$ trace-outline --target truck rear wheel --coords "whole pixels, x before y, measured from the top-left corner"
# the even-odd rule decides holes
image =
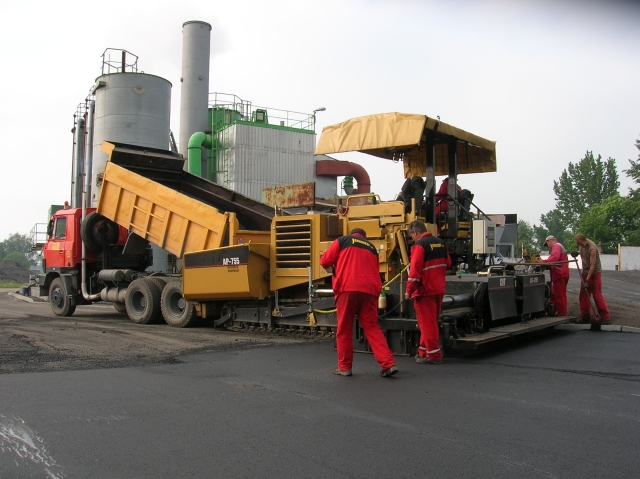
[[[125,303],[127,314],[132,321],[138,324],[149,324],[158,322],[161,314],[160,302],[161,298],[161,291],[157,284],[144,278],[140,278],[133,281],[127,289],[125,297]]]
[[[80,232],[82,240],[88,249],[95,252],[102,252],[104,244],[112,244],[117,242],[119,235],[119,226],[114,222],[95,212],[92,212],[87,215],[82,222]]]
[[[71,304],[71,298],[69,298],[64,281],[60,277],[53,280],[49,289],[49,300],[52,310],[56,315],[66,317],[70,316],[75,312],[76,306]]]
[[[177,281],[172,281],[166,285],[162,293],[161,303],[162,315],[169,326],[183,328],[193,326],[197,323],[199,318],[195,313],[195,309],[193,303],[185,300],[183,296],[182,283]]]

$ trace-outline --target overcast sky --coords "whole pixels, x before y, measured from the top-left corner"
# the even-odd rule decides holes
[[[187,20],[201,20],[212,24],[210,91],[232,93],[257,105],[303,112],[326,107],[317,117],[317,129],[358,116],[395,111],[429,115],[497,143],[498,173],[460,176],[459,182],[475,194],[475,201],[486,213],[517,213],[520,218],[539,225],[539,217],[554,207],[553,183],[570,162],[578,162],[587,151],[616,159],[624,195],[632,184],[621,171],[639,154],[634,142],[640,138],[640,2],[606,1],[458,1],[400,0],[242,1],[226,2],[137,0],[108,2],[0,0],[0,43],[3,47],[0,83],[0,134],[4,169],[0,177],[1,210],[0,241],[15,231],[26,235],[36,222],[46,222],[48,206],[69,201],[73,115],[99,74],[104,48],[123,48],[139,56],[139,69],[168,79],[173,85],[171,128],[178,138],[182,25]],[[336,157],[359,162],[370,172],[373,191],[391,200],[403,184],[402,166],[366,155],[350,154]]]

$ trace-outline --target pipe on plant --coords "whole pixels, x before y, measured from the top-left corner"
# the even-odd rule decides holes
[[[369,193],[371,185],[369,176],[366,170],[361,165],[351,162],[332,159],[333,160],[320,160],[316,161],[316,176],[323,176],[333,177],[344,176],[351,176],[356,179],[358,187],[353,190],[353,194],[358,194]]]
[[[189,138],[188,147],[188,172],[202,177],[201,166],[202,148],[212,149],[215,141],[216,141],[210,133],[200,132],[196,132]]]
[[[72,199],[72,207],[77,208],[81,206],[82,200],[83,183],[82,180],[82,168],[84,159],[85,123],[85,119],[80,117],[77,120],[75,131],[75,141],[76,141],[74,153],[74,172],[73,183],[74,189]]]
[[[85,149],[85,170],[84,193],[82,200],[82,216],[81,221],[85,219],[87,206],[90,200],[91,188],[92,167],[93,155],[94,117],[95,101],[90,101],[87,114],[87,146]],[[100,294],[89,295],[87,286],[86,269],[86,246],[82,240],[81,253],[82,258],[81,261],[81,291],[84,298],[89,301],[95,301],[101,298]]]

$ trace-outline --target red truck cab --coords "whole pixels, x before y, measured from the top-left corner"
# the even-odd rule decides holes
[[[45,271],[60,271],[67,268],[73,268],[81,265],[82,253],[82,242],[80,233],[82,209],[78,208],[70,208],[56,211],[50,221],[47,232],[48,239],[44,246],[43,253]],[[87,261],[94,262],[97,254],[93,252],[87,251]],[[89,208],[86,213],[94,212],[96,208]]]
[[[127,230],[97,213],[95,208],[88,208],[83,219],[81,208],[66,208],[55,212],[51,218],[47,230],[47,240],[43,248],[43,264],[44,274],[37,275],[41,296],[48,296],[53,312],[59,316],[71,316],[76,306],[106,299],[109,289],[116,297],[126,284],[106,284],[114,280],[100,280],[100,273],[104,270],[122,270],[142,272],[152,263],[152,254],[148,242],[137,243],[138,250],[125,253],[125,245],[129,237]],[[82,264],[82,255],[83,243],[85,248],[85,268]],[[120,301],[116,308],[119,312],[123,312],[124,305]],[[119,271],[122,278],[115,282],[120,282],[124,277],[124,271]],[[87,296],[83,293],[85,284],[87,289]]]

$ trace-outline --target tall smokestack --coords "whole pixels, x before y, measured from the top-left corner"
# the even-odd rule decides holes
[[[183,37],[181,91],[180,118],[179,151],[186,159],[188,151],[188,141],[193,133],[210,129],[208,122],[209,65],[210,49],[210,33],[212,28],[210,24],[200,21],[188,21],[183,24]]]

